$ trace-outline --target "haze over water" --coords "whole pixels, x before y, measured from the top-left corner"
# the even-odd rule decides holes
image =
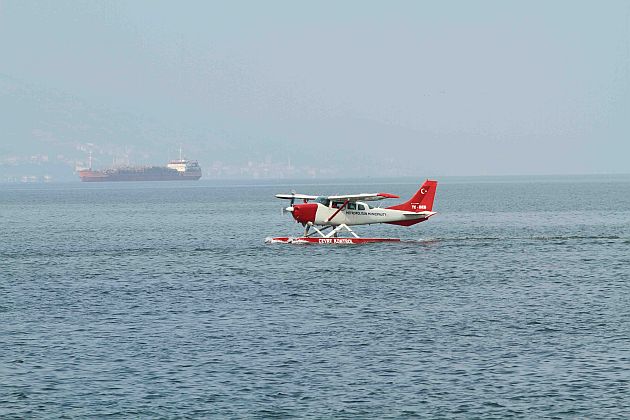
[[[320,1],[308,4],[288,1],[189,1],[184,4],[157,0],[91,2],[3,0],[0,5],[0,111],[0,181],[31,175],[53,175],[53,180],[72,180],[75,165],[86,166],[90,150],[98,169],[111,165],[113,161],[158,165],[176,156],[180,144],[188,158],[197,159],[208,175],[214,167],[218,176],[234,177],[250,166],[291,163],[296,171],[284,171],[285,177],[333,176],[342,177],[627,173],[630,148],[630,4],[627,0],[498,2],[494,1]]]
[[[614,418],[630,416],[630,281],[630,177],[624,176],[567,177],[440,178],[434,209],[440,214],[415,227],[369,226],[355,229],[364,236],[403,237],[404,243],[351,246],[265,245],[264,237],[300,233],[301,227],[279,213],[283,203],[272,196],[294,188],[303,193],[391,192],[408,198],[422,180],[410,179],[335,180],[324,183],[186,183],[62,184],[42,186],[0,185],[0,418],[64,417],[257,417],[364,418],[413,417],[468,418],[545,417]]]

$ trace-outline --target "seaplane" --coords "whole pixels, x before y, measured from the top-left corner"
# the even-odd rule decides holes
[[[290,213],[297,223],[302,224],[305,229],[303,235],[299,237],[284,237],[268,238],[267,243],[287,243],[300,244],[304,243],[327,244],[357,244],[375,242],[401,242],[396,238],[363,238],[353,231],[350,226],[384,223],[403,226],[410,226],[427,220],[437,213],[432,210],[437,187],[437,181],[427,179],[413,196],[407,202],[389,207],[376,207],[367,203],[387,199],[396,199],[401,197],[388,193],[366,193],[347,195],[339,195],[321,196],[292,193],[275,195],[278,199],[290,200],[289,206],[283,209],[283,213]],[[301,202],[296,205],[296,200]]]

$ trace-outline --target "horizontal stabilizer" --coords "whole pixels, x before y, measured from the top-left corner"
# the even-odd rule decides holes
[[[403,213],[403,216],[413,218],[418,218],[425,217],[427,218],[432,216],[437,213],[435,212],[428,211],[425,211],[421,212],[407,212]]]

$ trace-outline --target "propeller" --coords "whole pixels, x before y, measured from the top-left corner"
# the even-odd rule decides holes
[[[297,191],[293,190],[291,191],[292,197],[290,200],[290,204],[288,207],[284,208],[282,208],[282,213],[283,215],[289,212],[293,212],[294,211],[294,207],[293,206],[295,202],[295,196],[296,192]]]
[[[294,190],[291,191],[292,197],[290,201],[290,207],[292,207],[293,206],[295,201],[295,197],[296,191]]]

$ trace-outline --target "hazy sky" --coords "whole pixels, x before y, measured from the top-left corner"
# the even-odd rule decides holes
[[[206,164],[214,160],[236,162],[269,157],[301,164],[311,161],[344,166],[376,176],[388,166],[417,176],[501,174],[630,173],[630,1],[138,1],[0,1],[0,124],[5,127],[0,137],[0,155],[30,150],[45,141],[50,146],[82,142],[130,147],[159,157],[179,142]]]

